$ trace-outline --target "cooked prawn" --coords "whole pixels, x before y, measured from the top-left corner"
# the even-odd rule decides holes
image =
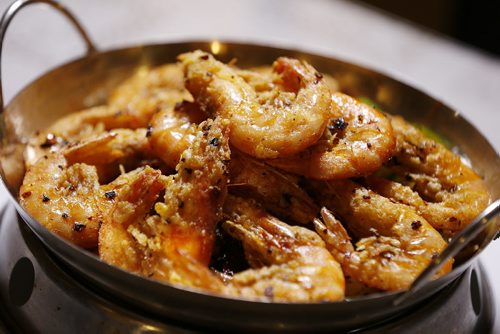
[[[229,159],[229,151],[227,131],[228,126],[225,120],[218,119],[214,121],[209,120],[200,124],[196,137],[190,147],[183,153],[177,168],[177,174],[164,178],[161,183],[165,191],[165,201],[155,203],[154,208],[157,214],[148,215],[154,198],[137,213],[137,208],[117,206],[110,220],[103,225],[100,237],[100,254],[105,261],[123,268],[137,272],[142,275],[173,283],[216,291],[224,285],[208,268],[215,236],[215,226],[221,217],[222,204],[225,197],[227,185],[227,163]],[[131,261],[122,259],[124,254],[133,254]],[[119,242],[124,237],[126,242]],[[146,190],[150,187],[142,185]]]
[[[266,209],[274,215],[283,220],[303,225],[310,224],[319,212],[319,208],[310,196],[302,189],[298,185],[297,177],[280,171],[260,161],[238,152],[233,151],[230,166],[230,180],[229,189],[231,193],[253,198],[263,205]]]
[[[69,143],[85,139],[113,129],[124,128],[134,129],[147,127],[151,120],[152,116],[160,110],[172,108],[175,104],[184,100],[192,101],[192,95],[184,88],[182,68],[177,64],[168,64],[152,69],[141,69],[133,76],[117,87],[112,93],[107,105],[94,107],[65,115],[39,134],[30,139],[25,152],[25,161],[26,167],[30,166],[49,151],[59,150]]]
[[[120,128],[136,129],[144,122],[139,121],[135,118],[126,116],[122,113],[118,113],[107,106],[100,106],[69,114],[61,118],[45,130],[36,136],[30,139],[27,146],[24,154],[26,167],[33,165],[38,159],[48,153],[62,150],[69,144],[96,138],[97,136],[105,134],[107,131]]]
[[[187,149],[194,139],[198,130],[197,125],[206,119],[206,114],[199,107],[196,103],[184,101],[178,104],[174,107],[166,108],[154,115],[151,121],[151,125],[149,139],[152,149],[158,157],[162,159],[167,165],[173,168],[178,164],[182,152]]]
[[[186,87],[193,95],[196,101],[212,113],[230,120],[230,143],[245,153],[260,158],[274,158],[296,153],[315,143],[323,133],[331,113],[330,92],[321,75],[309,64],[288,58],[279,58],[273,65],[273,69],[276,74],[275,89],[258,94],[233,68],[218,61],[211,55],[198,50],[179,56],[185,69]]]
[[[99,233],[99,256],[103,261],[140,275],[187,286],[207,289],[211,291],[218,291],[224,287],[216,276],[211,273],[207,267],[175,250],[174,252],[167,252],[164,248],[169,241],[167,236],[163,236],[165,224],[158,215],[150,215],[150,212],[160,193],[165,188],[165,178],[160,172],[149,167],[144,167],[122,175],[106,187],[107,191],[113,193],[113,207],[109,216],[105,218]]]
[[[315,302],[326,301],[334,301],[343,299],[345,286],[344,277],[340,266],[325,247],[324,243],[316,233],[305,228],[296,226],[289,226],[263,211],[251,201],[229,195],[223,208],[231,220],[225,221],[223,227],[232,236],[242,241],[246,257],[252,269],[245,270],[234,275],[227,287],[240,297],[255,298],[271,301]]]
[[[89,138],[76,144],[70,144],[59,150],[49,152],[28,168],[22,185],[20,189],[20,202],[39,222],[55,233],[85,248],[92,248],[97,246],[97,234],[100,224],[110,208],[101,184],[117,176],[120,172],[119,165],[124,164],[131,166],[138,165],[141,156],[147,152],[149,144],[145,135],[145,129],[132,130],[126,129],[117,129],[112,132]]]
[[[142,240],[136,241],[131,233],[132,229],[128,229],[134,224],[145,220],[158,197],[160,192],[164,189],[164,183],[160,172],[149,167],[144,167],[121,175],[112,182],[103,187],[108,195],[111,205],[110,213],[103,221],[99,234],[99,255],[102,260],[133,272],[139,273],[143,271],[142,263],[142,259],[150,255],[142,251],[134,245]]]
[[[200,124],[196,139],[191,145],[189,149],[184,152],[177,167],[177,174],[167,179],[166,186],[165,202],[156,204],[155,209],[163,220],[168,222],[166,229],[171,237],[170,247],[179,251],[184,252],[193,258],[207,265],[210,260],[215,234],[215,225],[220,220],[222,204],[227,193],[228,171],[228,166],[230,155],[228,140],[228,120],[218,119],[214,121],[206,121]]]
[[[29,139],[24,152],[25,167],[28,168],[45,155],[50,152],[54,152],[60,150],[69,144],[70,140],[77,141],[96,135],[103,133],[105,130],[103,124],[98,121],[108,113],[109,109],[105,106],[100,106],[77,112],[71,113],[59,119],[49,127]]]
[[[387,166],[400,182],[395,182],[378,178],[370,178],[367,183],[381,194],[394,200],[411,206],[437,229],[454,232],[461,230],[475,218],[488,204],[491,199],[483,180],[456,155],[442,145],[426,137],[418,130],[400,117],[395,116],[391,118],[397,138],[397,151],[393,158]]]
[[[99,226],[105,216],[105,197],[100,188],[97,172],[94,166],[79,163],[68,166],[66,159],[60,152],[54,152],[46,155],[28,168],[20,190],[20,203],[37,221],[56,234],[84,248],[96,248]]]
[[[383,113],[368,106],[342,93],[334,93],[332,97],[333,115],[323,137],[319,142],[294,156],[269,160],[268,163],[284,170],[316,179],[340,179],[367,175],[377,170],[391,157],[395,150],[396,141],[390,121]]]
[[[354,252],[349,242],[348,235],[341,224],[325,208],[321,211],[324,224],[318,219],[314,221],[317,233],[324,239],[332,253],[341,263],[345,274],[373,288],[384,290],[398,290],[408,288],[421,271],[425,269],[431,261],[437,255],[446,247],[446,243],[440,234],[422,217],[416,213],[414,209],[403,204],[396,203],[350,180],[328,181],[322,184],[326,189],[320,190],[323,204],[332,210],[342,218],[349,230],[358,239]],[[437,275],[442,276],[451,270],[452,263],[448,262]]]

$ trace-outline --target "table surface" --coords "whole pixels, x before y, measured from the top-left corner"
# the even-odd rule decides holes
[[[135,44],[143,44],[191,39],[220,39],[257,42],[301,49],[335,57],[375,69],[416,87],[446,103],[461,113],[486,136],[498,152],[500,148],[500,131],[496,130],[500,123],[500,59],[368,7],[361,6],[355,2],[318,0],[308,1],[293,0],[223,1],[196,1],[151,0],[146,2],[130,0],[68,0],[62,2],[76,14],[99,48],[106,49]],[[84,48],[76,34],[58,14],[41,5],[28,8],[13,21],[5,39],[2,69],[6,101],[24,86],[47,70],[82,54]],[[500,266],[496,266],[495,256],[500,253],[500,241],[491,244],[480,256],[492,283],[497,306],[495,332],[500,333]],[[0,0],[0,12],[4,11],[10,1]],[[1,185],[0,204],[6,201],[5,191]]]

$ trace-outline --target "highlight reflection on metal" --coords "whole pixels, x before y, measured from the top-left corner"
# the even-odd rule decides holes
[[[215,40],[210,45],[210,50],[214,55],[218,55],[221,51],[223,46],[219,41]]]

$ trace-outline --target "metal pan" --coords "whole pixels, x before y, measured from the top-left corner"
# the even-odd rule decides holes
[[[18,190],[24,174],[23,148],[26,138],[67,113],[102,103],[114,87],[143,66],[153,66],[175,61],[179,53],[197,49],[212,51],[224,62],[237,57],[239,66],[243,67],[269,64],[279,56],[289,56],[307,60],[322,72],[332,74],[339,82],[341,90],[355,96],[364,96],[373,100],[389,113],[400,114],[410,121],[421,123],[447,138],[468,157],[479,174],[483,176],[493,197],[500,198],[500,158],[493,148],[477,130],[455,111],[433,98],[411,87],[384,75],[349,63],[300,51],[260,45],[204,41],[140,46],[108,51],[97,51],[75,19],[59,5],[50,0],[17,1],[7,10],[0,27],[0,48],[8,24],[16,12],[26,4],[41,2],[49,4],[69,17],[87,44],[87,55],[50,71],[28,85],[3,110],[0,132],[2,140],[0,161],[2,178],[10,193],[15,207],[24,221],[55,256],[73,275],[96,290],[141,312],[155,315],[161,319],[219,329],[252,331],[259,330],[291,331],[344,330],[366,326],[393,316],[419,304],[451,283],[468,268],[475,257],[490,241],[498,228],[498,221],[480,235],[474,243],[478,246],[466,250],[457,257],[455,268],[447,275],[429,283],[420,292],[396,306],[394,302],[401,292],[374,294],[339,302],[303,304],[299,303],[269,303],[227,298],[168,285],[134,275],[103,263],[94,254],[76,247],[44,228],[22,208],[17,200]]]

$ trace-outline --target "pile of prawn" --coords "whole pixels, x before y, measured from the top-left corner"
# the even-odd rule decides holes
[[[168,283],[238,298],[285,302],[318,302],[342,300],[346,297],[374,292],[407,289],[418,275],[448,245],[445,237],[458,232],[488,205],[490,198],[482,179],[446,147],[428,138],[401,117],[388,115],[338,91],[334,78],[319,72],[305,61],[280,57],[269,67],[243,69],[219,61],[200,50],[180,55],[178,62],[139,72],[116,88],[105,105],[69,114],[31,138],[25,150],[26,173],[19,194],[20,203],[37,220],[51,231],[81,247],[96,253],[105,262],[135,274]],[[451,260],[435,276],[441,276],[452,270]]]

